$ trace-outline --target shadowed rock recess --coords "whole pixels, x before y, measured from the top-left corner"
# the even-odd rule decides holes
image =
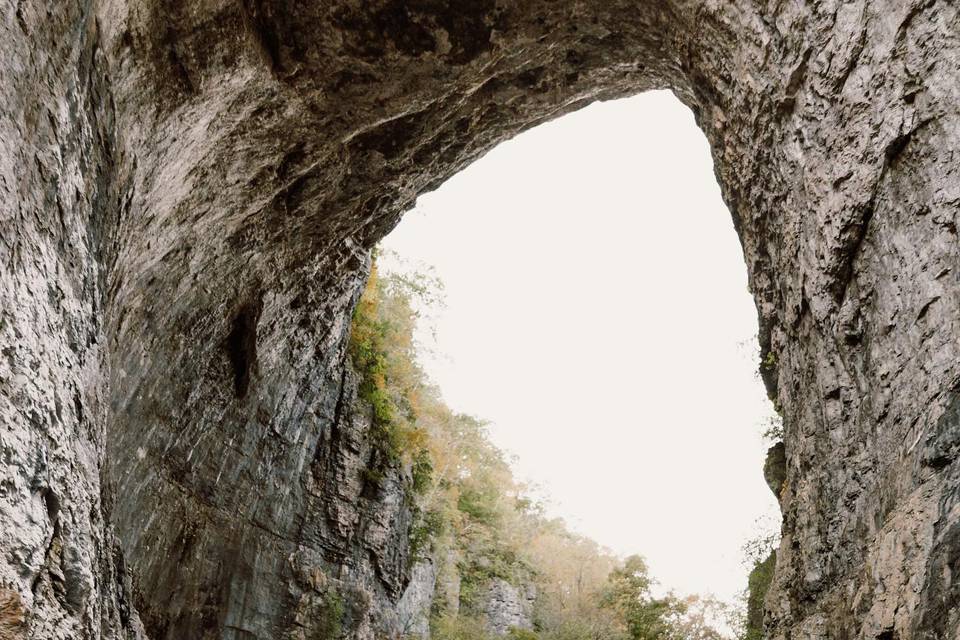
[[[769,639],[955,639],[960,631],[960,273],[960,14],[950,0],[823,1],[561,0],[138,0],[7,0],[0,7],[0,594],[0,633],[28,638],[267,638],[386,637],[396,629],[395,610],[410,580],[408,469],[395,466],[372,475],[371,410],[363,405],[344,352],[352,308],[367,275],[371,248],[415,201],[505,138],[594,101],[667,87],[691,108],[711,144],[719,181],[738,230],[760,319],[765,383],[785,418],[785,479],[782,484],[783,536],[764,619]]]

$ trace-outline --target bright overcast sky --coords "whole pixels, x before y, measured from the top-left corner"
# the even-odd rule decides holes
[[[447,308],[437,320],[436,350],[446,357],[424,363],[452,408],[490,420],[491,439],[515,458],[516,475],[539,484],[552,501],[551,513],[565,517],[573,528],[621,554],[643,553],[661,585],[685,593],[712,593],[730,600],[747,585],[739,549],[760,516],[776,519],[776,504],[761,475],[765,449],[758,433],[771,411],[755,369],[756,312],[748,292],[741,249],[715,180],[708,146],[691,113],[669,93],[655,92],[630,99],[594,105],[537,128],[503,144],[432,193],[426,194],[382,245],[411,262],[433,265],[446,285]]]

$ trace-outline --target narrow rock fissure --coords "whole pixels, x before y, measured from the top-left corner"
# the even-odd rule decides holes
[[[257,301],[244,304],[237,313],[232,322],[232,327],[227,339],[227,352],[233,370],[234,388],[237,397],[241,399],[245,398],[249,389],[252,377],[257,373],[258,367],[257,340],[257,327],[262,309],[262,302],[258,299]]]

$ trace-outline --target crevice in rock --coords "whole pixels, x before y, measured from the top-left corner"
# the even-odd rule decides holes
[[[856,270],[854,265],[864,242],[876,208],[877,191],[883,175],[882,172],[873,193],[869,201],[862,207],[859,221],[851,224],[855,227],[855,235],[849,243],[849,247],[845,252],[839,283],[839,294],[836,299],[838,307],[842,307],[847,298],[849,290],[856,276]]]
[[[340,432],[345,400],[346,380],[348,369],[345,362],[341,364],[342,373],[341,371],[339,389],[337,399],[334,411],[334,415],[330,427],[330,436],[331,440],[337,440]]]
[[[65,538],[60,516],[61,504],[59,497],[50,489],[46,489],[42,496],[49,520],[52,524],[52,533],[45,552],[42,566],[31,584],[31,590],[35,598],[51,595],[63,608],[72,613],[76,613],[81,609],[86,591],[80,582],[81,578],[78,574],[77,568],[69,563],[65,563]]]
[[[932,123],[935,119],[931,117],[923,120],[908,130],[895,137],[886,147],[884,151],[885,161],[884,172],[895,165],[917,132]]]
[[[837,299],[839,306],[846,300],[851,283],[855,277],[854,264],[860,253],[876,208],[882,185],[889,170],[895,167],[915,134],[935,120],[935,118],[928,118],[918,123],[907,131],[899,134],[885,146],[883,153],[883,161],[876,179],[869,200],[861,207],[860,221],[851,223],[855,228],[855,235],[848,244],[849,248],[844,251],[845,256],[839,280],[839,295]]]
[[[47,513],[48,518],[52,525],[53,530],[45,552],[43,566],[34,578],[30,589],[36,597],[45,574],[49,576],[52,560],[58,555],[61,544],[61,532],[59,519],[60,503],[59,499],[54,492],[47,488],[42,492],[42,497]],[[59,565],[59,557],[56,561]]]
[[[117,600],[117,611],[120,621],[124,628],[131,629],[131,620],[132,614],[130,598],[130,591],[131,587],[123,552],[118,543],[114,542],[112,546],[113,578],[116,586]]]
[[[261,56],[274,78],[284,72],[280,59],[280,47],[278,37],[265,18],[265,13],[261,0],[241,0],[240,4],[241,14],[245,27],[252,36]]]
[[[177,49],[178,36],[171,30],[167,31],[165,42],[169,67],[172,75],[181,90],[188,95],[192,95],[196,93],[196,87],[191,77],[191,75],[182,57]]]
[[[790,74],[783,95],[778,106],[778,110],[781,115],[787,115],[793,111],[796,101],[796,96],[799,89],[807,74],[808,66],[812,51],[812,47],[808,47],[804,51],[799,61]]]
[[[227,338],[227,353],[232,366],[234,381],[234,389],[237,397],[241,399],[246,397],[252,378],[258,372],[257,339],[257,328],[262,310],[262,301],[258,296],[255,301],[244,303],[234,317],[231,330]]]

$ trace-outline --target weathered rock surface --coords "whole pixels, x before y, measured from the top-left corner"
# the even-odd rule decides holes
[[[779,501],[781,496],[786,478],[786,454],[784,442],[777,442],[767,450],[763,471],[764,477],[771,491]]]
[[[416,199],[506,137],[593,101],[669,87],[693,109],[714,150],[717,175],[741,238],[760,321],[762,348],[777,362],[764,376],[785,417],[784,535],[766,614],[770,638],[936,639],[958,637],[960,590],[960,260],[956,221],[960,198],[960,16],[949,0],[754,1],[390,0],[301,3],[290,0],[65,0],[8,0],[0,6],[0,589],[12,614],[0,622],[31,638],[284,638],[328,634],[332,610],[355,636],[372,637],[382,613],[395,605],[409,579],[402,469],[370,482],[368,429],[344,360],[344,337],[372,247]]]
[[[536,591],[532,587],[517,587],[500,578],[496,578],[491,581],[483,604],[484,620],[489,629],[494,635],[501,636],[507,635],[511,629],[533,630],[533,611],[536,598]]]
[[[407,636],[418,638],[430,638],[430,615],[437,587],[437,569],[432,561],[415,562],[411,570],[409,582],[405,591],[396,606],[396,621],[393,626],[397,634],[402,637]]]

